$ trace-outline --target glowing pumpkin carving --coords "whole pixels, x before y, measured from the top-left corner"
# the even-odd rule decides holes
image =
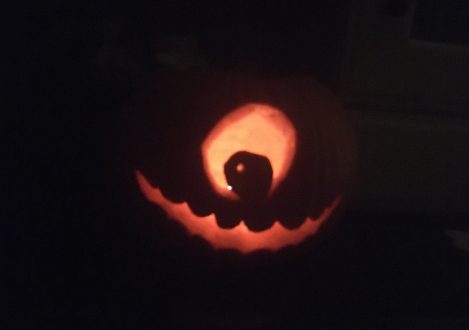
[[[297,244],[314,235],[337,207],[347,188],[353,166],[353,152],[350,133],[342,117],[339,104],[330,93],[314,81],[293,79],[285,81],[236,77],[214,76],[197,79],[160,79],[137,106],[145,115],[137,129],[139,152],[136,176],[139,187],[146,198],[164,210],[170,219],[177,220],[190,234],[202,236],[213,248],[227,248],[246,253],[261,249],[275,251],[285,246]]]

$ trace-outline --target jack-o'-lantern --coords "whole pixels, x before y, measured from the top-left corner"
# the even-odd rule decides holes
[[[191,234],[200,236],[217,249],[233,249],[245,253],[261,250],[276,251],[286,246],[295,245],[316,234],[338,206],[348,188],[354,163],[354,154],[350,131],[337,100],[330,92],[312,79],[285,78],[279,79],[212,74],[198,77],[183,75],[160,78],[133,104],[140,117],[136,130],[135,147],[137,151],[135,170],[137,184],[146,199],[165,211],[169,219],[175,220]]]

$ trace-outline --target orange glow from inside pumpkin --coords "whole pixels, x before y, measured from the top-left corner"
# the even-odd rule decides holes
[[[168,216],[181,224],[190,234],[200,236],[210,243],[213,248],[218,249],[234,249],[246,254],[256,250],[265,249],[265,250],[276,251],[286,246],[293,245],[297,245],[308,237],[316,233],[322,224],[327,220],[339,203],[341,198],[337,197],[331,205],[315,220],[308,217],[304,223],[296,229],[291,230],[284,227],[277,221],[271,228],[261,232],[251,232],[242,221],[235,227],[231,229],[225,229],[218,227],[214,214],[211,214],[205,217],[200,217],[193,214],[187,203],[174,203],[164,197],[160,189],[152,186],[147,180],[141,172],[137,171],[136,175],[139,186],[141,190],[148,200],[158,205],[166,212]]]
[[[219,121],[208,135],[202,145],[202,152],[204,169],[214,190],[221,196],[234,200],[240,199],[230,188],[227,182],[224,171],[224,165],[233,154],[240,151],[244,151],[264,156],[268,158],[271,164],[273,173],[272,184],[268,193],[273,192],[286,176],[290,168],[296,151],[296,131],[290,120],[279,110],[265,104],[250,103],[237,108]],[[244,165],[239,163],[236,169],[240,173],[244,171]]]

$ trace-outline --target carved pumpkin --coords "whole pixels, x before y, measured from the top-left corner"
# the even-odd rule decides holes
[[[136,131],[137,162],[135,166],[137,183],[144,196],[165,211],[169,218],[177,221],[191,234],[201,236],[215,248],[233,249],[246,253],[261,249],[275,251],[286,246],[297,244],[316,233],[337,207],[347,190],[353,167],[353,144],[339,104],[331,93],[311,79],[279,79],[216,75],[201,77],[175,76],[157,79],[134,105],[140,117]]]

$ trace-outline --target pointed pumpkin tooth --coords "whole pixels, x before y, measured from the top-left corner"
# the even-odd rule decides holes
[[[204,217],[209,215],[214,212],[210,209],[210,208],[208,204],[203,202],[196,202],[192,201],[187,203],[193,214],[194,214],[199,217]]]
[[[215,213],[216,221],[219,227],[225,229],[229,229],[233,228],[239,224],[241,220],[236,215],[229,212],[222,212],[218,211]]]
[[[285,228],[293,230],[298,228],[306,221],[307,217],[306,215],[298,214],[293,214],[280,219],[279,220],[279,221]]]
[[[272,226],[275,221],[275,219],[271,213],[272,212],[252,211],[251,211],[247,213],[248,214],[244,217],[244,221],[246,225],[250,230],[254,232],[258,232],[266,230],[272,227]]]
[[[207,216],[213,213],[214,211],[212,205],[217,202],[210,196],[212,195],[202,192],[193,195],[189,198],[188,198],[187,202],[192,212],[196,215],[202,217]]]
[[[306,219],[307,215],[307,211],[304,210],[305,206],[301,201],[305,200],[298,195],[294,198],[289,198],[285,203],[279,203],[275,209],[274,212],[276,220],[280,222],[285,228],[291,229],[295,229],[299,227],[303,224]]]

